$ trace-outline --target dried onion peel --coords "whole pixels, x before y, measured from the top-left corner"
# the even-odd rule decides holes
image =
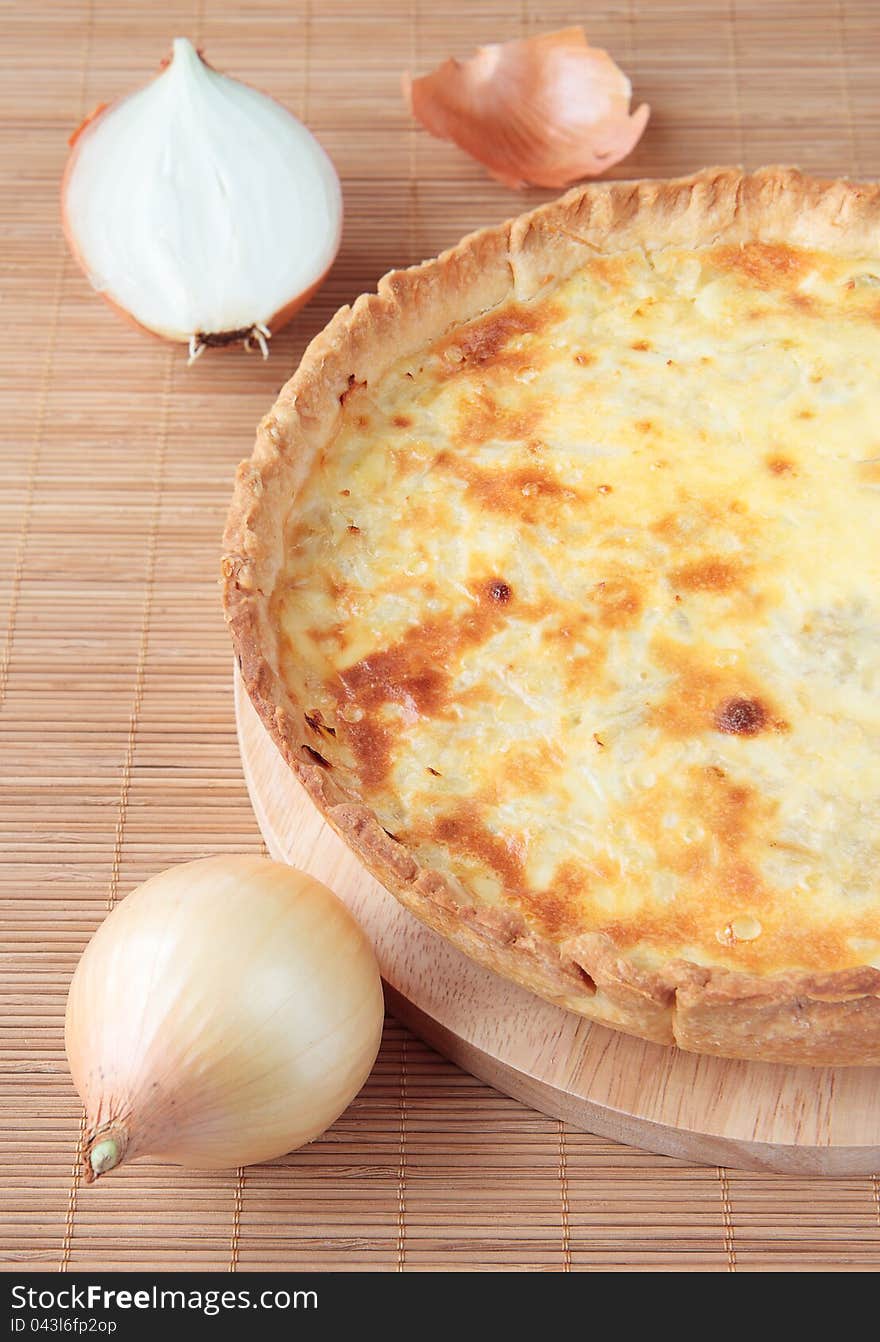
[[[404,91],[414,116],[433,136],[453,142],[485,166],[496,179],[515,189],[528,185],[558,188],[601,173],[629,154],[643,133],[650,114],[646,104],[630,114],[631,84],[606,51],[589,46],[583,28],[572,28],[480,48],[473,58],[463,61],[449,59],[429,75],[414,79],[404,75]]]
[[[90,941],[74,973],[68,997],[65,1039],[71,1074],[86,1111],[85,1176],[90,1181],[124,1161],[151,1154],[193,1168],[227,1168],[272,1159],[316,1137],[340,1115],[365,1082],[379,1049],[384,1015],[383,993],[376,959],[367,938],[347,909],[325,886],[293,868],[257,857],[223,856],[172,867],[142,884],[111,912]]]
[[[188,343],[193,358],[206,347],[241,340],[267,350],[266,343],[314,293],[335,258],[341,238],[342,202],[339,179],[329,158],[308,129],[274,99],[211,68],[185,38],[174,40],[171,58],[145,87],[113,104],[98,108],[75,133],[62,187],[62,218],[70,249],[96,291],[138,324],[165,339]]]

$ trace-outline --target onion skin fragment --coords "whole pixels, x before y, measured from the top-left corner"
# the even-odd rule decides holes
[[[481,163],[495,179],[514,189],[532,186],[561,189],[582,178],[598,176],[626,156],[641,137],[651,112],[645,103],[630,114],[631,85],[606,51],[589,46],[583,29],[576,27],[480,48],[470,60],[449,59],[430,74],[414,79],[404,75],[403,90],[413,116],[435,137],[451,141]]]

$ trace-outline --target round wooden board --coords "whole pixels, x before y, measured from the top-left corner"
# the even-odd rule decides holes
[[[286,765],[260,721],[236,673],[235,696],[238,733],[246,781],[262,834],[272,857],[295,865],[328,884],[346,903],[370,935],[378,956],[391,1011],[438,1051],[502,1091],[579,1128],[629,1144],[700,1163],[807,1174],[852,1175],[880,1171],[880,1068],[792,1068],[703,1057],[630,1038],[556,1007],[478,966],[413,917],[378,883],[324,821]]]

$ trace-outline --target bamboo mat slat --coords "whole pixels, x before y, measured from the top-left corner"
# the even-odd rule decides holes
[[[493,40],[578,22],[614,53],[654,112],[647,136],[615,175],[669,175],[720,162],[795,162],[818,173],[875,176],[880,172],[880,9],[874,0],[622,0],[579,7],[561,0],[429,0],[140,3],[77,0],[15,1],[0,12],[0,282],[6,346],[0,365],[0,423],[4,442],[0,517],[0,1267],[122,1270],[128,1268],[436,1270],[864,1270],[880,1266],[880,1179],[815,1180],[697,1168],[567,1129],[463,1075],[389,1020],[378,1065],[360,1097],[321,1141],[272,1165],[224,1174],[188,1173],[146,1161],[86,1190],[74,1174],[80,1115],[63,1060],[63,1016],[67,983],[81,949],[112,903],[167,864],[219,851],[262,851],[241,775],[233,723],[229,650],[216,590],[220,530],[235,464],[250,448],[254,427],[309,339],[335,311],[392,266],[431,256],[465,232],[541,200],[541,192],[514,197],[457,152],[414,128],[399,97],[399,76]],[[339,165],[346,198],[346,236],[338,264],[312,305],[275,341],[269,363],[238,353],[208,355],[189,371],[181,354],[128,329],[93,296],[65,254],[56,205],[67,135],[86,111],[145,79],[176,34],[192,35],[216,64],[272,93],[309,121]]]

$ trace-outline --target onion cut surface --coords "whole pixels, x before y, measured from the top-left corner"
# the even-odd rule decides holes
[[[163,338],[189,343],[194,356],[207,346],[253,337],[261,346],[316,290],[339,249],[342,215],[341,189],[334,165],[308,129],[274,99],[210,68],[187,39],[177,38],[169,62],[147,86],[98,113],[75,136],[62,190],[64,228],[71,250],[95,289],[140,325]]]

